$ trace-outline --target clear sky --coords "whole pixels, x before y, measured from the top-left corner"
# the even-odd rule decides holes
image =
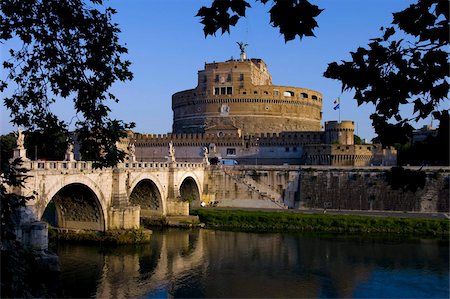
[[[309,0],[324,10],[318,18],[319,27],[315,31],[316,37],[295,40],[285,43],[277,28],[272,28],[269,23],[268,6],[252,0],[247,0],[253,7],[248,10],[247,17],[240,20],[236,27],[231,27],[231,33],[205,39],[199,19],[194,16],[202,5],[209,5],[210,0],[110,0],[105,3],[118,10],[115,19],[122,31],[120,35],[121,41],[129,50],[127,57],[132,63],[134,78],[131,82],[119,83],[112,88],[120,100],[119,104],[111,103],[112,115],[117,118],[136,123],[135,131],[143,133],[166,133],[171,131],[172,120],[171,97],[175,92],[196,87],[197,71],[203,69],[205,62],[220,61],[239,57],[239,49],[235,42],[240,41],[248,42],[247,55],[251,58],[262,58],[268,65],[274,84],[309,88],[323,93],[323,121],[337,120],[339,116],[337,111],[333,110],[333,100],[341,94],[341,83],[323,77],[323,73],[330,62],[350,59],[349,52],[355,50],[360,46],[366,46],[370,39],[381,35],[380,27],[389,25],[392,19],[392,13],[404,9],[415,1],[409,0]],[[374,110],[373,105],[365,105],[358,107],[352,93],[344,93],[341,97],[341,120],[354,120],[357,124],[357,134],[368,141],[375,136],[369,117]],[[71,102],[64,101],[53,108],[64,120],[69,121],[74,115]],[[9,122],[9,114],[2,105],[1,114],[0,133],[5,133],[15,129]],[[5,47],[0,45],[1,53],[5,53]]]

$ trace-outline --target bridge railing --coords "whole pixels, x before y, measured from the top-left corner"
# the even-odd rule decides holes
[[[65,169],[65,170],[69,169],[88,170],[92,169],[93,161],[26,161],[22,163],[23,168],[24,167],[31,170],[49,170],[53,169],[57,170],[61,169],[61,170]]]
[[[192,168],[203,167],[203,163],[185,162],[174,162],[173,164],[168,162],[126,162],[124,163],[120,163],[116,166],[119,168],[131,168],[135,169],[140,168],[168,168],[172,166],[176,168]]]
[[[28,169],[36,171],[41,170],[66,170],[70,169],[81,170],[93,170],[93,161],[26,161],[22,163],[22,166]],[[168,168],[172,166],[176,168],[194,168],[203,167],[203,163],[185,162],[176,162],[172,165],[168,162],[126,162],[124,163],[120,163],[116,166],[119,168],[131,168],[135,169],[146,168]]]

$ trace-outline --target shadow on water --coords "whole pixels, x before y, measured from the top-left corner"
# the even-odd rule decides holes
[[[60,257],[62,273],[61,277],[65,295],[69,297],[125,298],[210,297],[290,297],[294,298],[341,297],[353,298],[372,297],[449,297],[449,241],[429,240],[416,240],[325,236],[298,234],[262,234],[199,230],[168,230],[154,233],[150,244],[137,246],[101,247],[66,244],[58,244],[56,251]]]

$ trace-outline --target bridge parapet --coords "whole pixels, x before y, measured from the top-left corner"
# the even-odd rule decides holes
[[[94,169],[92,161],[24,161],[22,164],[23,167],[29,169],[33,171],[46,170],[62,170],[66,169],[87,170],[92,170]],[[125,163],[119,163],[116,168],[130,168],[134,169],[139,168],[167,168],[171,167],[178,168],[201,168],[205,165],[203,163],[185,162],[178,162],[174,163],[162,162],[129,162]]]
[[[65,169],[89,170],[93,169],[93,161],[26,161],[22,163],[23,167],[34,171],[45,170],[49,170],[56,169],[54,170]]]
[[[141,168],[167,168],[171,167],[178,168],[201,168],[205,165],[203,163],[185,162],[177,162],[173,163],[163,162],[130,162],[128,163],[120,163],[116,166],[119,168],[134,168],[132,169]]]

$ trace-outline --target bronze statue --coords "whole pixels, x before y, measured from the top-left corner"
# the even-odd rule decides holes
[[[245,52],[245,48],[249,45],[247,43],[241,42],[237,42],[238,45],[240,49],[241,53],[242,54],[246,53]]]

